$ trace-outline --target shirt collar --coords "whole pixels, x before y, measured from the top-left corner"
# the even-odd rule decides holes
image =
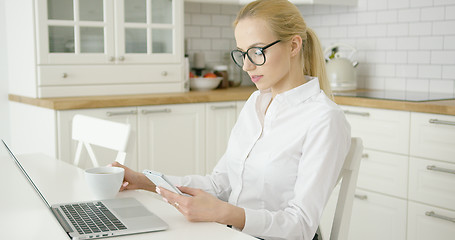
[[[292,105],[295,104],[306,101],[308,99],[320,93],[321,91],[318,78],[317,77],[305,76],[307,82],[299,86],[279,94],[275,96],[274,101],[280,102],[285,101]],[[264,99],[265,95],[270,95],[271,99],[271,89],[261,90],[260,92]]]

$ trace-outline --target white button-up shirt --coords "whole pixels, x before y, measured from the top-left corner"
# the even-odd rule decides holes
[[[271,92],[257,91],[252,94],[244,106],[232,131],[226,151],[210,175],[204,176],[191,175],[182,178],[172,177],[173,183],[202,189],[234,205],[245,208],[246,220],[243,232],[265,239],[312,239],[318,226],[325,205],[335,185],[350,146],[350,126],[346,120],[342,110],[326,96],[319,86],[318,79],[307,77],[308,82],[298,87],[277,95],[273,100]]]

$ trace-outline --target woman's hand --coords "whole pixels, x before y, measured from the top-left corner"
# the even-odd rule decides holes
[[[120,191],[127,190],[142,189],[147,190],[154,192],[155,192],[156,187],[146,176],[139,172],[137,172],[117,162],[115,162],[111,164],[111,166],[116,167],[120,167],[124,169],[124,178],[123,183],[120,189]]]
[[[189,221],[196,222],[217,222],[222,224],[231,225],[239,229],[243,229],[245,221],[245,216],[244,209],[232,205],[225,202],[202,190],[188,187],[178,187],[181,192],[188,194],[192,196],[188,196],[180,195],[158,186],[155,191],[160,194],[168,203],[172,205],[184,215]]]

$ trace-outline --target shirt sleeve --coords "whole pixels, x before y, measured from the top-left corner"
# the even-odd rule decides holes
[[[245,225],[242,231],[251,235],[266,239],[296,239],[312,240],[316,231],[324,208],[335,185],[350,146],[350,127],[341,111],[332,109],[314,122],[304,137],[301,157],[299,161],[298,174],[295,184],[294,191],[294,197],[289,200],[287,205],[284,209],[277,211],[271,211],[264,209],[245,209],[246,220]]]

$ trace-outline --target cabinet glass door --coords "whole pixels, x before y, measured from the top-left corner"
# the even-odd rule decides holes
[[[109,22],[112,15],[112,1],[98,0],[39,0],[38,5],[39,15],[38,13],[40,32],[39,30],[40,50],[40,63],[93,63],[105,62],[112,53],[113,37],[113,24]]]
[[[123,12],[117,12],[117,39],[118,43],[117,47],[117,55],[122,57],[127,62],[172,62],[180,60],[176,56],[181,53],[179,46],[176,40],[182,38],[180,34],[181,24],[176,21],[182,17],[177,17],[178,12],[182,7],[182,0],[120,0],[118,10],[123,9]]]

